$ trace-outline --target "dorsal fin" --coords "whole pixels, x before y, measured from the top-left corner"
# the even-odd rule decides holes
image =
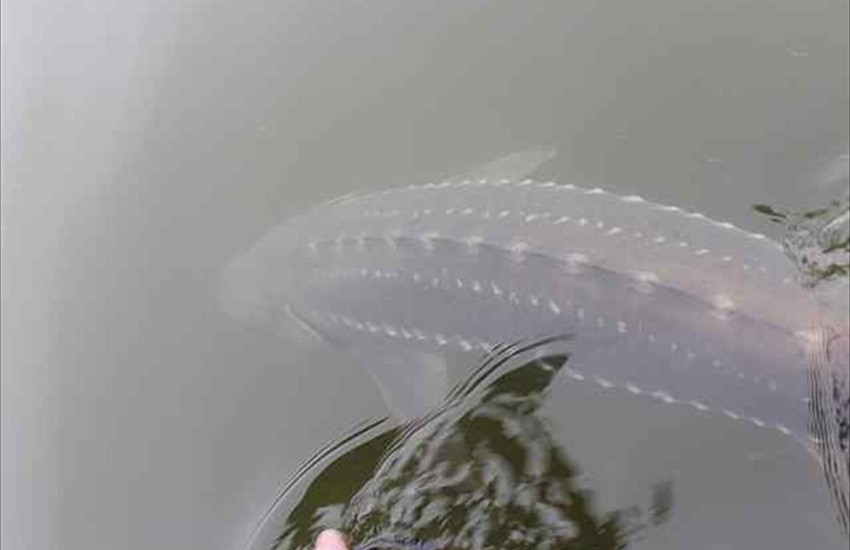
[[[460,181],[466,179],[502,179],[519,180],[527,177],[556,156],[557,152],[554,148],[545,148],[547,149],[532,150],[513,153],[505,155],[484,164],[476,166],[463,174],[448,178],[448,181]]]

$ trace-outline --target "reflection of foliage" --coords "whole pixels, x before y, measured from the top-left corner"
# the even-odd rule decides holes
[[[336,460],[316,478],[290,516],[277,548],[306,548],[320,527],[337,526],[348,532],[359,550],[528,549],[548,548],[613,550],[626,547],[627,540],[649,525],[666,522],[672,503],[672,488],[668,483],[656,486],[648,514],[636,506],[620,511],[599,513],[593,494],[578,484],[578,470],[547,431],[543,420],[536,415],[550,381],[568,359],[565,354],[534,360],[504,373],[486,387],[481,382],[488,374],[461,387],[444,407],[401,430],[381,435]]]
[[[399,429],[395,428],[383,433],[363,443],[337,458],[315,477],[303,497],[294,508],[288,517],[286,526],[273,548],[312,548],[312,542],[322,528],[336,526],[344,506],[357,491],[364,480],[371,476],[386,447],[399,436]]]
[[[533,383],[542,375],[549,378],[542,362],[534,362],[505,375],[494,384],[479,406],[457,416],[450,410],[408,433],[405,441],[386,456],[373,479],[366,483],[346,511],[346,521],[354,540],[368,540],[379,536],[384,539],[442,540],[449,548],[566,548],[569,541],[583,548],[621,548],[619,521],[615,515],[599,521],[593,512],[592,497],[574,486],[575,468],[561,454],[532,413],[538,406],[538,392],[546,386]]]
[[[784,242],[785,250],[801,271],[802,281],[805,286],[812,287],[841,278],[850,277],[850,234],[848,234],[848,210],[850,210],[850,201],[846,195],[842,200],[833,201],[826,207],[803,211],[795,211],[778,208],[763,204],[758,204],[751,206],[755,211],[766,216],[772,222],[785,226],[787,233]]]

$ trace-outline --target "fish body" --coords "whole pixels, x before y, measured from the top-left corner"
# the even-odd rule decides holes
[[[281,224],[234,260],[222,274],[220,302],[231,316],[267,326],[294,326],[312,340],[357,355],[373,375],[387,402],[402,416],[415,417],[441,403],[450,384],[452,357],[466,357],[467,365],[500,343],[547,334],[575,334],[570,369],[564,374],[581,383],[614,386],[662,403],[689,406],[710,414],[780,432],[803,443],[826,462],[847,523],[848,444],[847,407],[849,400],[847,282],[825,303],[798,283],[798,270],[780,245],[768,238],[694,212],[596,188],[512,178],[487,177],[456,180],[346,196],[317,207]]]
[[[233,315],[281,325],[295,321],[321,339],[358,352],[367,361],[431,351],[481,354],[494,344],[536,334],[578,331],[577,355],[595,370],[584,375],[613,378],[663,400],[678,400],[731,417],[799,434],[807,433],[809,397],[806,355],[827,343],[838,351],[847,341],[846,320],[837,311],[827,310],[795,283],[795,269],[776,242],[691,212],[601,190],[557,184],[496,181],[429,185],[348,197],[323,206],[278,228],[231,265],[225,274],[224,303]]]

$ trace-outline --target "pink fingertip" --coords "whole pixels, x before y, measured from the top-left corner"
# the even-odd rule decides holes
[[[320,533],[316,542],[316,550],[348,550],[348,547],[344,535],[338,531],[333,529],[329,529]]]

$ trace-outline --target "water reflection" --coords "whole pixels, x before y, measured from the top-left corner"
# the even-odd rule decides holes
[[[624,548],[646,528],[666,522],[673,503],[673,483],[664,480],[652,487],[648,501],[625,509],[603,510],[579,477],[580,468],[548,430],[547,419],[538,414],[552,380],[570,359],[570,336],[561,336],[497,347],[488,355],[467,381],[457,386],[444,405],[425,417],[383,432],[343,454],[314,476],[312,482],[290,512],[272,547],[278,549],[306,549],[321,529],[334,525],[349,533],[358,550],[398,549],[425,550],[488,548],[590,548],[602,550]]]

